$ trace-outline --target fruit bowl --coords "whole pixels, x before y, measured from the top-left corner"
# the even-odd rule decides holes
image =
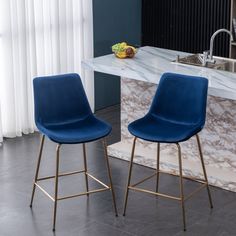
[[[134,47],[129,45],[125,42],[121,42],[123,43],[118,43],[112,46],[112,51],[115,55],[116,57],[121,59],[128,58],[133,58],[137,52],[137,49]]]

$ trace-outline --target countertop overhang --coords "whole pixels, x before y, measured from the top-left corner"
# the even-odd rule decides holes
[[[188,75],[199,76],[206,77],[209,81],[209,87],[208,94],[211,95],[228,99],[236,100],[236,73],[226,72],[224,71],[211,69],[203,67],[184,65],[173,63],[177,56],[183,57],[192,54],[183,52],[147,46],[140,48],[138,52],[134,58],[130,59],[118,59],[112,54],[107,55],[91,59],[86,60],[82,62],[82,66],[86,69],[95,71],[119,76],[137,80],[144,81],[151,83],[158,84],[160,79],[161,75],[166,72],[178,73]]]

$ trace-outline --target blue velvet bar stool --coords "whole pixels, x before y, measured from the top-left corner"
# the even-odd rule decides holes
[[[161,79],[149,111],[144,117],[133,122],[128,126],[128,130],[134,137],[130,163],[127,186],[126,190],[123,215],[126,215],[126,210],[129,190],[144,192],[180,201],[182,206],[183,222],[183,227],[186,231],[185,210],[185,201],[191,197],[195,193],[199,191],[205,186],[207,189],[211,209],[213,207],[203,156],[200,141],[198,134],[203,128],[205,123],[208,83],[207,79],[200,77],[181,75],[182,74],[164,73]],[[179,172],[180,188],[180,196],[173,196],[158,192],[159,178],[159,173],[165,173],[172,174],[169,172],[163,171],[159,169],[160,157],[160,143],[172,143],[177,145],[178,150]],[[135,151],[135,146],[137,138],[157,143],[157,170],[154,174],[135,184],[131,184],[131,177],[133,162]],[[199,152],[204,177],[204,181],[186,176],[183,176],[182,169],[182,163],[180,143],[189,139],[195,135]],[[196,191],[186,197],[184,196],[183,183],[183,178],[184,178],[196,181],[202,184]],[[150,191],[136,186],[156,175],[157,179],[156,186],[156,191]]]
[[[105,137],[111,132],[111,126],[103,121],[94,116],[89,105],[81,80],[78,74],[65,74],[54,76],[38,77],[33,80],[35,111],[35,121],[38,129],[42,135],[37,166],[35,175],[30,206],[32,206],[36,187],[41,190],[54,202],[53,219],[53,231],[55,231],[57,204],[58,201],[71,198],[109,190],[111,190],[116,217],[117,215],[117,211],[115,198],[115,194],[113,188],[110,168],[107,151],[107,146]],[[103,143],[106,162],[110,184],[108,185],[102,182],[92,175],[88,173],[87,169],[86,150],[85,144],[99,139],[103,139]],[[59,174],[59,152],[62,144],[82,144],[83,150],[83,156],[84,166],[83,170]],[[72,175],[81,173],[85,175],[86,191],[75,195],[58,197],[58,178],[64,176]],[[39,171],[45,137],[46,136],[57,144],[56,151],[56,171],[54,176],[40,177],[39,179]],[[55,179],[55,187],[54,196],[52,196],[43,189],[39,184],[39,182],[48,179]],[[88,177],[98,182],[103,187],[93,190],[89,190]]]

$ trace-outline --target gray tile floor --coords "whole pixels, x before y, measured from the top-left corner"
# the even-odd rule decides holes
[[[181,209],[177,202],[139,193],[131,193],[129,199],[126,218],[122,216],[123,199],[128,169],[128,163],[114,158],[110,158],[113,178],[120,216],[115,218],[110,192],[105,192],[92,195],[88,198],[85,196],[59,202],[58,209],[57,228],[55,233],[51,232],[52,222],[52,202],[39,191],[36,192],[35,202],[32,211],[29,207],[30,195],[35,168],[40,137],[38,133],[19,138],[7,139],[0,151],[0,236],[45,236],[49,235],[66,236],[105,236],[109,235],[116,236],[136,235],[143,236],[193,235],[200,236],[208,235],[221,236],[236,235],[236,194],[216,188],[211,187],[214,204],[214,209],[210,211],[206,191],[201,192],[186,203],[187,223],[187,233],[182,231]],[[101,142],[88,144],[88,167],[93,174],[105,181],[107,177]],[[64,145],[62,148],[60,170],[65,171],[79,169],[82,164],[82,151],[80,145]],[[84,176],[74,176],[61,179],[59,187],[60,194],[68,194],[85,190]],[[97,114],[113,124],[113,132],[109,138],[109,143],[119,140],[119,107],[112,107]],[[55,167],[55,145],[47,139],[42,164],[41,175],[53,174]],[[178,179],[174,177],[163,175],[160,180],[160,190],[170,193],[178,193]],[[152,173],[152,169],[136,165],[134,171],[133,179],[137,180]],[[195,188],[197,184],[187,181],[184,184],[185,192],[189,192]],[[53,181],[48,181],[44,185],[49,191],[53,192]],[[150,180],[144,186],[154,189],[155,185],[154,180]],[[90,180],[89,184],[91,188],[98,186]]]

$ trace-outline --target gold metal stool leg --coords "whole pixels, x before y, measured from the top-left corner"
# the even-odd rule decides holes
[[[86,147],[84,142],[83,145],[83,151],[84,163],[84,167],[85,173],[84,171],[85,177],[86,187],[86,191],[89,192],[88,182],[87,169],[87,162]],[[86,195],[89,196],[89,194]]]
[[[160,162],[160,143],[157,143],[157,172],[156,187],[156,192],[158,192],[159,188],[159,176]]]
[[[54,207],[53,222],[53,231],[55,231],[56,219],[57,209],[58,193],[58,182],[59,166],[59,154],[61,145],[59,144],[58,143],[56,150],[56,166],[55,181],[55,186],[54,201]]]
[[[36,170],[34,182],[33,186],[31,199],[30,206],[31,208],[32,206],[35,193],[36,186],[35,183],[37,182],[38,178],[39,171],[41,160],[43,149],[45,137],[45,135],[42,135],[40,143],[40,147],[38,159]]]
[[[108,175],[110,183],[112,195],[113,200],[113,204],[116,216],[118,216],[118,213],[116,203],[115,194],[112,181],[111,172],[110,166],[109,163],[108,155],[107,150],[107,145],[105,137],[103,140],[104,151],[106,162],[108,173]]]
[[[182,209],[183,224],[183,228],[185,232],[186,231],[186,227],[185,210],[184,199],[183,182],[182,165],[181,148],[179,144],[180,143],[177,143],[178,151],[179,166],[179,170],[180,184],[180,194]]]
[[[203,156],[201,145],[199,136],[200,135],[196,134],[197,143],[198,145],[199,153],[201,161],[201,163],[204,175],[205,180],[207,184],[207,186],[206,184],[209,199],[210,207],[213,208],[213,205],[211,195],[209,186],[208,179],[205,167]]]
[[[137,137],[135,137],[133,141],[133,143],[131,157],[129,171],[127,183],[127,185],[124,204],[123,216],[125,216],[126,212],[127,203],[128,199],[129,189],[131,179],[131,175],[132,171],[133,163],[135,148]]]

